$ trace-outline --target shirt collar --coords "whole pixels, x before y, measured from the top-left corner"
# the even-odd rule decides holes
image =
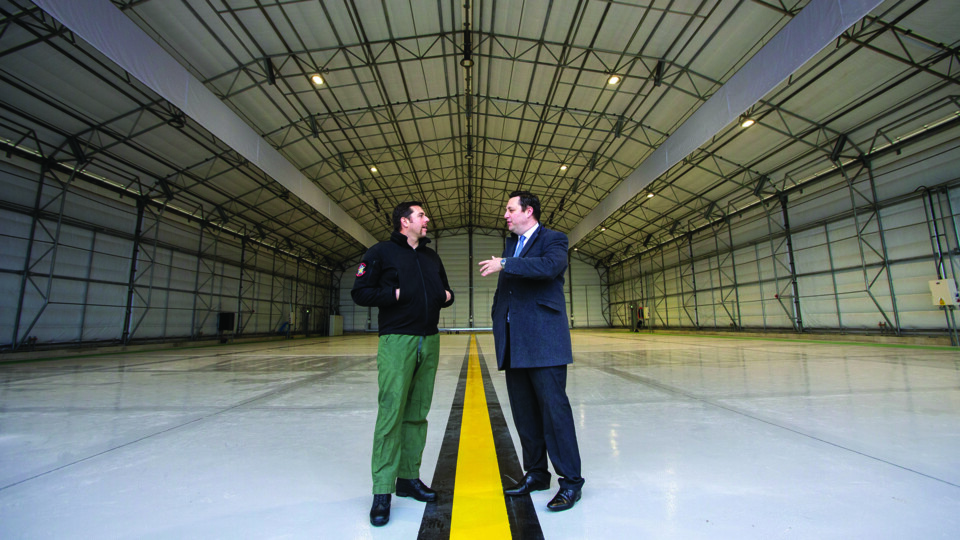
[[[534,226],[533,226],[520,236],[526,237],[525,238],[525,243],[530,239],[534,232],[538,229],[540,223],[536,222],[535,222]]]

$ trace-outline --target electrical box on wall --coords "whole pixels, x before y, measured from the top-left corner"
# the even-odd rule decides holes
[[[934,306],[960,306],[960,296],[955,282],[951,279],[945,279],[941,280],[932,280],[928,282],[932,297],[932,302]]]

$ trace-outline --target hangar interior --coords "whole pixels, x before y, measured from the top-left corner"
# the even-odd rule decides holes
[[[0,0],[0,389],[0,538],[451,538],[630,538],[843,539],[960,538],[960,364],[956,290],[960,261],[960,11],[951,0]],[[441,313],[440,358],[421,473],[447,507],[464,499],[457,468],[475,465],[456,444],[475,450],[473,434],[497,435],[485,497],[504,508],[502,489],[519,479],[519,442],[488,326],[495,281],[479,276],[477,262],[501,253],[506,236],[503,214],[509,192],[524,189],[541,197],[543,224],[570,237],[566,295],[574,358],[567,381],[586,478],[582,501],[564,513],[545,510],[553,490],[533,493],[514,534],[489,534],[486,522],[465,527],[430,505],[396,497],[388,527],[369,525],[371,436],[377,415],[377,311],[355,306],[349,293],[364,250],[390,236],[392,210],[400,201],[421,201],[457,300]],[[487,423],[464,429],[468,394]]]
[[[516,188],[540,195],[544,225],[569,234],[568,311],[571,328],[631,326],[635,307],[643,307],[645,329],[927,337],[957,346],[960,190],[960,64],[957,11],[950,1],[594,0],[421,2],[349,0],[322,3],[297,0],[116,1],[6,0],[0,2],[0,225],[0,286],[6,299],[0,309],[2,350],[166,342],[263,336],[376,330],[376,312],[357,308],[348,297],[354,271],[365,248],[389,236],[391,208],[403,200],[422,201],[458,300],[440,323],[447,329],[488,328],[493,283],[480,278],[476,262],[502,251],[504,200]]]

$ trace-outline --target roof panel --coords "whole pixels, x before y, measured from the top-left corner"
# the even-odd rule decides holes
[[[380,0],[329,2],[232,0],[219,3],[173,2],[124,2],[124,12],[228,102],[229,106],[373,234],[381,236],[390,230],[383,215],[398,198],[415,197],[432,201],[435,222],[453,230],[472,222],[500,230],[504,192],[521,185],[539,191],[551,212],[565,199],[565,212],[552,223],[569,231],[808,2],[747,2],[736,0],[498,1],[474,3],[474,68],[463,69],[463,4]],[[749,179],[765,173],[781,185],[831,166],[824,154],[841,131],[850,136],[849,152],[878,146],[955,114],[958,70],[948,47],[957,47],[958,10],[948,0],[887,0],[866,25],[858,24],[749,110],[761,123],[747,132],[733,125],[650,186],[664,195],[652,201],[633,201],[610,216],[621,223],[605,237],[588,235],[580,252],[586,255],[628,251],[640,232],[666,238],[674,220],[700,224],[709,205],[727,207],[752,196]],[[298,201],[279,199],[283,187],[237,160],[233,152],[189,120],[178,130],[175,110],[99,54],[28,15],[9,20],[0,49],[0,69],[13,90],[2,93],[4,133],[28,125],[50,148],[64,144],[65,134],[87,132],[105,121],[95,168],[125,179],[189,170],[191,176],[177,179],[177,204],[207,211],[221,204],[235,209],[237,223],[264,223],[274,216],[278,229],[342,261],[356,256],[360,247],[340,249],[341,237],[323,232],[323,220]],[[263,57],[270,56],[277,79],[270,85]],[[616,87],[604,83],[608,70],[625,77]],[[665,59],[661,85],[653,85],[658,58]],[[229,186],[235,177],[246,190],[239,200]],[[466,73],[470,73],[471,116],[467,118]],[[322,87],[309,82],[314,73],[325,77]],[[315,115],[318,137],[312,136],[309,115]],[[378,175],[367,170],[372,163],[382,167]],[[464,159],[469,143],[474,159]]]

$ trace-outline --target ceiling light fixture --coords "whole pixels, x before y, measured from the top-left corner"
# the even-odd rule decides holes
[[[319,74],[315,74],[311,76],[311,80],[315,85],[319,86],[324,84],[324,80]]]
[[[614,85],[619,83],[622,79],[619,75],[615,74],[611,74],[606,82],[610,85]]]
[[[743,128],[747,128],[755,124],[755,120],[754,120],[748,116],[744,115],[743,114],[740,118],[740,126]]]
[[[561,172],[562,171],[566,171],[568,167],[564,164],[563,163],[560,167]]]
[[[665,67],[665,63],[663,59],[659,59],[657,63],[653,72],[654,84],[655,87],[660,87],[662,83],[663,74]]]
[[[377,167],[373,166],[371,166],[370,169],[371,172],[374,173],[378,172],[378,171]]]
[[[647,198],[650,199],[648,198],[652,198],[656,195],[655,194],[651,192],[647,194]]]

